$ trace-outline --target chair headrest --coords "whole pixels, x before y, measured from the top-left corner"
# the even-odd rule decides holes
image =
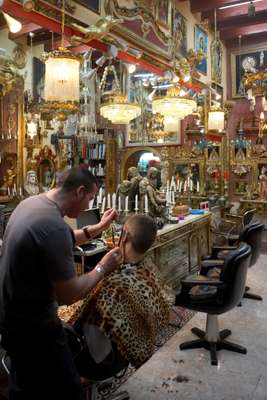
[[[240,235],[240,239],[241,241],[245,240],[245,239],[247,235],[259,231],[257,232],[262,232],[264,229],[264,225],[263,223],[259,221],[256,221],[252,223],[246,226],[245,226]]]

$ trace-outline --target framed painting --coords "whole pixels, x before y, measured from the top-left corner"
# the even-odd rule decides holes
[[[231,55],[231,68],[232,90],[232,97],[241,97],[245,95],[243,80],[244,74],[250,72],[255,72],[267,69],[267,47],[263,48],[257,48],[248,50],[232,52]]]
[[[98,14],[102,13],[101,12],[101,0],[76,0],[77,2],[94,12]]]
[[[156,20],[158,23],[166,28],[170,29],[171,28],[172,16],[172,1],[170,0],[157,0],[155,10]]]
[[[204,29],[197,25],[195,27],[195,50],[197,51],[201,50],[204,56],[201,62],[196,67],[198,71],[204,75],[207,75],[207,66],[208,46],[208,34]]]
[[[212,81],[213,81],[220,84],[222,83],[222,66],[223,46],[221,40],[217,37],[212,41],[210,46],[211,66],[211,77]]]
[[[176,47],[175,52],[176,52],[175,56],[185,56],[187,52],[187,29],[186,20],[185,18],[178,10],[174,9],[173,12],[172,31],[172,35],[175,41],[175,45]]]

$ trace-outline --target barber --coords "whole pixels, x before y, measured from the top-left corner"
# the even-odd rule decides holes
[[[108,227],[116,217],[116,210],[108,210],[97,225],[78,230],[72,231],[63,219],[64,215],[75,219],[81,211],[87,208],[89,201],[93,199],[98,190],[96,178],[86,169],[74,168],[64,173],[59,186],[45,193],[30,197],[19,204],[12,214],[5,232],[0,263],[0,331],[2,335],[2,345],[8,352],[11,359],[11,369],[9,387],[9,400],[51,399],[78,400],[84,399],[82,387],[62,325],[57,315],[58,304],[70,305],[85,296],[107,274],[115,270],[121,261],[121,253],[118,247],[111,250],[91,272],[77,277],[73,257],[73,248],[75,244],[81,244]]]

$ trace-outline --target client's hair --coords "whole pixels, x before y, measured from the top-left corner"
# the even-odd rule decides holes
[[[155,240],[157,231],[157,227],[156,224],[152,218],[143,214],[136,214],[126,219],[125,225],[129,231],[129,239],[132,245],[134,250],[139,253],[143,253],[147,251],[151,246]]]
[[[95,184],[97,185],[97,180],[96,178],[91,172],[84,168],[80,167],[75,167],[66,171],[58,177],[57,184],[57,186],[61,187],[63,191],[68,192],[72,191],[80,186],[84,186],[85,188],[88,192],[92,191],[94,183]]]

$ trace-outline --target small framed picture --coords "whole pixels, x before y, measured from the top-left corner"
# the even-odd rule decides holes
[[[156,13],[156,18],[157,22],[167,28],[170,28],[171,26],[172,14],[172,1],[170,0],[158,0],[156,4],[156,10],[155,15]]]
[[[102,13],[101,12],[101,0],[76,0],[77,2],[94,12],[98,14]]]
[[[207,75],[207,66],[208,46],[208,34],[204,29],[197,25],[195,27],[195,47],[196,51],[197,51],[201,50],[204,56],[202,60],[197,66],[197,70],[204,75]]]

